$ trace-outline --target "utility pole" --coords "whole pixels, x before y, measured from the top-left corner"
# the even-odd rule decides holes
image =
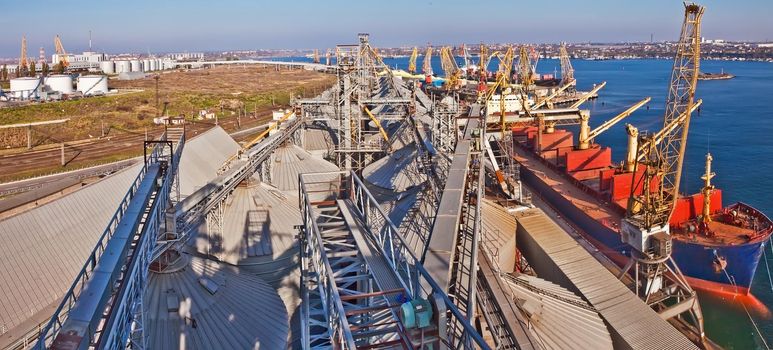
[[[63,141],[61,144],[61,166],[63,166],[64,167],[66,163],[65,162],[65,144]]]
[[[30,150],[32,149],[32,127],[30,124],[27,129],[27,149]]]
[[[159,104],[159,83],[160,75],[156,74],[154,77],[155,81],[155,94],[156,112],[158,116],[162,116],[160,115]]]

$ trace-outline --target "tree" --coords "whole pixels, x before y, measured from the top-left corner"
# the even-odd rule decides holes
[[[43,76],[47,76],[49,73],[49,66],[46,61],[42,63],[41,71]]]
[[[29,76],[31,77],[35,77],[36,73],[37,73],[35,63],[34,61],[31,61],[29,67],[30,65],[29,72]]]
[[[25,63],[17,68],[16,77],[18,78],[22,77],[26,77],[28,74],[28,67]]]
[[[7,81],[8,79],[8,72],[7,67],[5,64],[2,67],[1,71],[0,69],[0,81]]]
[[[55,73],[59,74],[63,74],[64,72],[64,65],[62,61],[61,61],[55,65],[54,69]]]

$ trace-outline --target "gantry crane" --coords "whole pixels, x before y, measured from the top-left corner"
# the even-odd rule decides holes
[[[417,67],[416,63],[418,56],[418,51],[417,47],[414,47],[411,55],[409,59],[409,63],[408,70],[409,73],[414,74],[416,73]]]
[[[441,65],[446,79],[445,83],[445,87],[447,91],[458,90],[461,86],[461,77],[462,73],[453,55],[451,47],[443,47],[440,51]]]
[[[17,76],[21,76],[26,75],[25,72],[27,71],[29,62],[28,63],[27,49],[27,45],[26,36],[23,36],[22,39],[21,46],[21,50],[17,72]]]
[[[54,41],[55,45],[55,49],[59,62],[57,62],[61,65],[62,69],[66,69],[69,65],[69,58],[64,48],[61,40],[59,35],[56,35]]]
[[[570,61],[569,56],[565,43],[562,43],[560,47],[559,52],[561,71],[561,85],[565,85],[569,84],[574,85],[576,84],[574,77],[574,70]]]
[[[628,202],[626,215],[621,224],[621,240],[632,247],[631,258],[620,277],[634,267],[635,273],[634,290],[666,320],[688,312],[700,335],[704,337],[702,315],[696,294],[686,282],[671,255],[672,239],[670,234],[669,221],[677,201],[691,113],[700,102],[694,101],[700,62],[700,26],[704,8],[695,4],[685,4],[685,14],[671,76],[662,129],[658,134],[638,147],[638,161],[634,163],[634,175],[639,167],[644,167],[641,176],[633,176],[631,192]]]

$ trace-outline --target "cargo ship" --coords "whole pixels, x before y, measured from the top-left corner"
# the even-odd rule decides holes
[[[698,76],[698,80],[725,80],[734,78],[735,76],[729,73],[725,73],[723,70],[719,73],[709,73],[701,72]]]
[[[538,136],[536,127],[530,126],[513,128],[514,156],[521,165],[521,177],[525,184],[576,227],[581,234],[620,266],[627,262],[630,248],[620,240],[620,220],[625,216],[634,176],[641,177],[644,171],[633,166],[638,131],[634,126],[627,125],[629,148],[627,160],[618,165],[613,165],[610,148],[596,144],[580,148],[574,145],[574,135],[571,131],[553,127],[548,128]],[[699,193],[680,197],[677,202],[670,223],[673,240],[673,257],[692,288],[733,296],[749,296],[748,300],[757,306],[762,305],[748,293],[766,241],[773,230],[773,222],[760,211],[747,204],[739,203],[722,206],[722,190],[711,185],[711,155],[706,158],[707,170],[703,177],[704,187]]]

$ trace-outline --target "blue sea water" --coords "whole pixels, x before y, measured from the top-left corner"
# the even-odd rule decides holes
[[[723,190],[723,203],[745,202],[773,216],[773,64],[758,62],[702,61],[700,69],[705,72],[718,72],[722,70],[737,75],[733,80],[699,81],[696,97],[704,100],[699,113],[693,115],[690,127],[681,190],[687,193],[695,193],[700,190],[706,152],[711,152],[714,159],[713,168],[717,175],[713,180],[714,184]],[[595,142],[612,147],[614,161],[619,162],[624,159],[626,144],[625,123],[631,123],[643,131],[657,132],[662,126],[662,119],[673,60],[618,60],[596,61],[572,60],[579,90],[589,90],[594,83],[607,82],[598,99],[586,103],[583,107],[591,110],[591,126],[599,125],[645,97],[653,97],[649,104],[596,138]],[[764,349],[763,337],[769,346],[773,346],[773,322],[770,318],[750,310],[751,317],[759,328],[758,333],[744,308],[736,301],[700,293],[700,300],[703,310],[707,336],[727,349]],[[752,293],[764,304],[773,310],[773,286],[770,282],[766,262],[773,268],[773,249],[766,245],[766,255],[760,263],[752,287]],[[539,62],[537,69],[541,74],[551,74],[560,70],[559,61],[546,59]],[[408,58],[385,58],[385,63],[394,68],[407,69]],[[442,74],[439,61],[436,57],[432,63],[435,74]],[[495,59],[488,69],[495,70],[497,63]]]

